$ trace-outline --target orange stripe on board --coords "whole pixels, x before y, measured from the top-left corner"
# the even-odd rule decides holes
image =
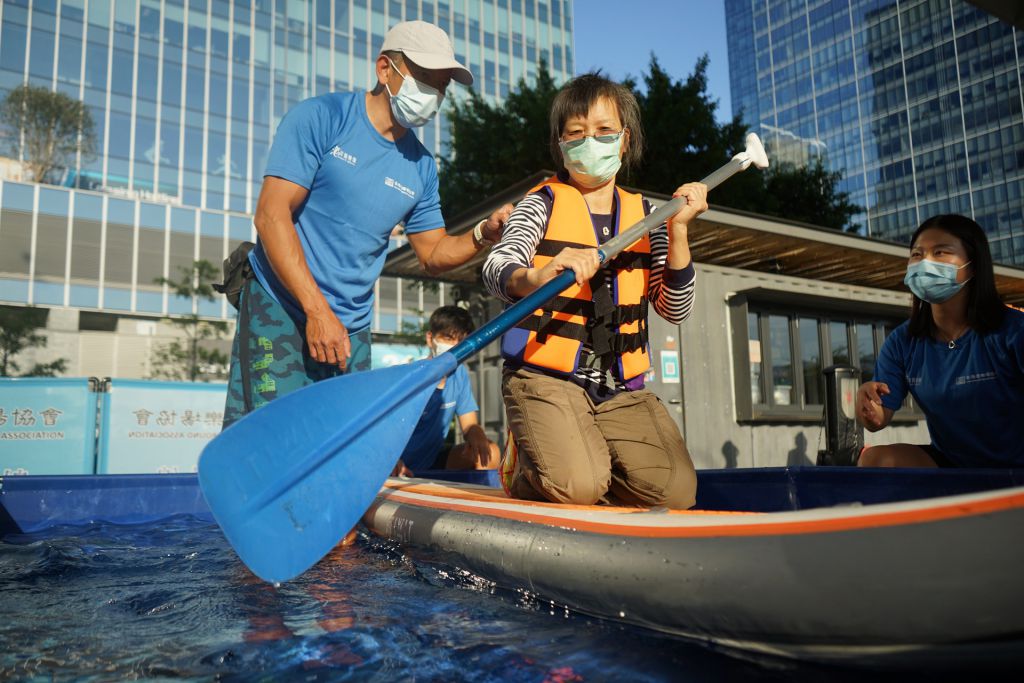
[[[625,525],[603,522],[570,519],[537,513],[494,509],[482,509],[458,503],[422,499],[405,495],[400,491],[385,493],[385,500],[394,499],[421,507],[457,511],[517,521],[538,523],[566,529],[611,535],[650,538],[698,538],[703,537],[791,535],[855,530],[932,522],[1004,511],[1024,507],[1024,492],[987,500],[948,504],[922,510],[909,510],[870,514],[834,519],[803,520],[689,527],[660,527]],[[758,518],[765,519],[775,513],[759,513]],[[558,506],[590,509],[594,506]],[[609,512],[623,508],[608,508]],[[684,511],[680,514],[695,514]],[[694,511],[707,513],[712,511]]]
[[[515,499],[511,498],[501,489],[491,489],[494,493],[485,493],[433,484],[403,484],[386,481],[384,487],[398,491],[430,496],[438,496],[451,499],[470,500],[475,502],[512,504],[524,507],[538,507],[559,510],[570,510],[593,511],[633,514],[649,512],[649,508],[635,507],[578,505]],[[673,510],[672,510],[668,510],[663,514],[674,515],[758,515],[766,513],[740,511]]]

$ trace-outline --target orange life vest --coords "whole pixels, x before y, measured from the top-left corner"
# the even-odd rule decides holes
[[[574,284],[505,334],[502,343],[502,355],[514,364],[530,366],[568,376],[577,370],[584,341],[600,357],[611,353],[617,379],[627,381],[645,372],[649,367],[647,316],[651,260],[649,237],[645,235],[615,258],[589,282],[581,286]],[[554,200],[545,231],[533,258],[532,267],[542,268],[566,247],[584,248],[600,246],[589,210],[582,194],[572,186],[551,178],[534,188],[531,192],[544,189]],[[616,199],[613,220],[614,233],[632,226],[645,217],[642,197],[615,187]],[[613,275],[607,287],[604,270],[610,270]]]

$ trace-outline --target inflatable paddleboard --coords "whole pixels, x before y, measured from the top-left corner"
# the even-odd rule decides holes
[[[508,499],[502,490],[485,486],[390,478],[363,519],[371,532],[404,545],[426,549],[449,562],[511,589],[522,589],[581,612],[732,647],[804,659],[864,663],[895,658],[976,656],[988,660],[1010,651],[1018,659],[1024,643],[1024,486],[875,504],[846,501],[837,505],[763,512],[734,509],[678,511],[566,505]],[[798,501],[793,488],[775,486],[777,495]]]

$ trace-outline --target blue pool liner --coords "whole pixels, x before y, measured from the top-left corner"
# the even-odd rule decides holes
[[[99,522],[122,524],[146,524],[177,515],[189,515],[213,522],[213,517],[200,489],[196,473],[177,474],[9,476],[0,478],[0,536],[10,533],[34,533],[57,525],[81,525]],[[499,487],[498,470],[466,471],[437,470],[420,472],[420,477]]]
[[[697,509],[769,512],[852,504],[871,504],[968,493],[1024,485],[1024,469],[865,469],[838,467],[796,467],[707,470],[698,471]],[[208,521],[214,521],[194,474],[0,476],[0,537],[12,533],[34,533],[57,525],[81,525],[99,522],[122,524],[146,524],[177,515],[189,515]],[[420,471],[423,478],[499,487],[498,470],[468,471]]]

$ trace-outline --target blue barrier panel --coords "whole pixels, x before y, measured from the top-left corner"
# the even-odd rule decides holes
[[[177,515],[190,515],[212,522],[213,517],[199,488],[196,474],[162,475],[132,475],[34,476],[0,478],[0,540],[7,534],[35,533],[57,525],[83,525],[100,522],[123,524],[146,524]]]
[[[398,344],[374,342],[371,346],[371,367],[375,369],[408,363],[428,357],[430,351],[426,346],[409,344]]]
[[[458,483],[473,484],[501,488],[500,471],[496,468],[486,470],[423,470],[415,472],[415,477],[420,478],[433,479]]]
[[[97,394],[90,389],[90,380],[86,378],[0,378],[0,475],[75,474],[93,474],[95,461]]]
[[[97,474],[174,473],[195,472],[199,454],[205,446],[221,429],[227,387],[224,383],[213,384],[112,379],[103,401]]]

